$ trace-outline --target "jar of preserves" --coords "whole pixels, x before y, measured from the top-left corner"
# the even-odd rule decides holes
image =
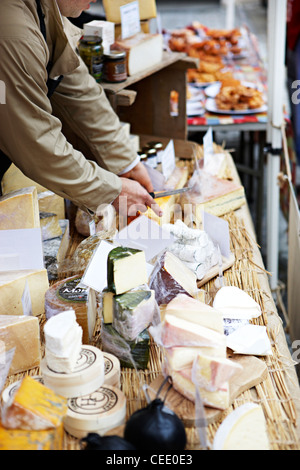
[[[124,82],[127,78],[127,72],[126,53],[125,51],[117,50],[111,50],[110,52],[104,55],[104,69],[103,74],[105,82],[115,83]]]
[[[102,38],[97,36],[83,36],[81,39],[78,47],[80,56],[88,68],[90,74],[94,77],[97,82],[101,81],[103,77],[103,54],[104,52],[102,42]]]

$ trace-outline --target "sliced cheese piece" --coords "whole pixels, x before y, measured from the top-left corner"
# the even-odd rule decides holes
[[[75,312],[71,310],[55,315],[47,321],[44,327],[45,343],[45,355],[48,367],[52,370],[59,373],[70,373],[74,371],[79,357],[82,345],[82,329],[77,322]]]
[[[189,346],[212,347],[210,348],[219,347],[224,347],[226,344],[226,339],[225,335],[212,330],[195,323],[170,315],[166,315],[162,329],[161,338],[163,346],[167,348],[177,346]]]
[[[45,358],[41,361],[41,371],[45,385],[53,390],[57,394],[67,398],[71,398],[75,396],[80,397],[92,393],[104,384],[104,357],[102,351],[95,347],[88,345],[83,345],[80,352],[74,371],[70,373],[58,373],[50,369]]]
[[[6,429],[0,424],[0,450],[18,451],[16,450],[25,451],[23,450],[30,451],[59,451],[63,450],[64,440],[64,428],[62,423],[55,428],[44,430],[32,431],[17,429]]]
[[[230,413],[223,421],[216,432],[213,443],[213,450],[271,450],[267,430],[267,425],[263,411],[261,406],[253,403],[247,403],[240,406]]]
[[[37,191],[35,186],[30,186],[32,187],[23,188],[0,197],[0,230],[9,230],[24,229],[39,228],[40,226],[39,209],[37,195]]]
[[[67,411],[67,400],[55,394],[53,391],[31,377],[27,375],[22,381],[20,386],[14,395],[12,401],[4,409],[2,415],[2,424],[9,429],[38,430],[42,430],[59,427]]]
[[[22,298],[26,284],[28,283],[32,307],[32,314],[35,316],[42,315],[45,311],[45,296],[46,292],[49,288],[49,283],[46,269],[35,271],[20,271],[0,272],[0,315],[23,315],[23,311]]]
[[[196,183],[199,184],[199,189],[192,188],[191,191],[181,195],[181,203],[183,210],[185,205],[191,206],[192,210],[197,226],[202,223],[202,211],[207,212],[216,216],[221,216],[231,211],[233,211],[243,206],[246,202],[244,187],[235,183],[235,182],[218,178],[201,169],[198,174],[199,181]]]
[[[57,214],[52,213],[40,212],[40,224],[42,232],[42,240],[48,240],[54,238],[59,237],[62,235],[62,231]]]
[[[26,371],[40,366],[41,354],[40,334],[39,321],[37,317],[30,316],[0,315],[0,340],[5,346],[5,350],[8,351],[15,348],[14,354],[9,372],[10,376],[11,375]]]
[[[161,62],[163,57],[163,38],[161,34],[148,34],[140,32],[135,35],[124,39],[117,38],[114,44],[115,48],[124,50],[126,51],[127,71],[128,75],[131,76],[143,72]]]
[[[117,24],[121,24],[121,17],[120,8],[128,3],[132,0],[114,0],[113,2],[110,0],[103,0],[102,4],[105,12],[106,20]],[[156,0],[138,0],[139,6],[140,19],[143,20],[155,18],[157,14],[156,4]]]
[[[144,251],[120,246],[119,246],[109,251],[107,262],[107,282],[108,290],[117,294],[122,294],[141,285],[146,284],[148,280],[146,260]]]
[[[89,433],[97,433],[102,435],[112,429],[125,423],[126,413],[126,398],[122,391],[118,388],[108,385],[104,385],[89,395],[81,397],[75,397],[68,400],[68,411],[64,419],[64,427],[67,432],[77,438],[83,438]]]
[[[258,303],[243,290],[235,286],[223,286],[218,290],[216,294],[213,302],[213,306],[221,312],[224,318],[235,319],[244,319],[249,320],[257,318],[262,314],[261,309]]]
[[[204,354],[208,356],[212,359],[215,357],[219,359],[226,358],[226,347],[227,346],[223,345],[219,347],[173,347],[164,349],[164,356],[170,370],[179,371],[186,368],[191,368],[195,359],[196,359],[199,354]]]
[[[165,310],[165,314],[172,315],[185,320],[193,322],[216,331],[220,333],[224,333],[223,318],[222,314],[216,309],[210,306],[199,300],[190,297],[184,294],[179,294],[168,303]]]
[[[59,221],[65,219],[65,203],[64,199],[60,196],[49,190],[38,193],[38,201],[39,211],[42,212],[55,213],[58,217]]]
[[[104,384],[107,385],[112,385],[112,386],[120,388],[120,362],[118,358],[114,355],[107,352],[103,352],[104,360],[104,373],[105,375],[104,380]]]
[[[75,311],[76,316],[76,320],[81,327],[83,332],[82,340],[83,344],[89,344],[93,337],[98,311],[96,292],[92,289],[87,288],[86,286],[80,285],[81,277],[76,275],[66,279],[59,281],[51,286],[47,291],[45,295],[45,310],[47,319],[60,312],[71,309]]]
[[[198,385],[202,388],[213,391],[214,390],[221,389],[235,374],[243,369],[241,365],[226,358],[220,357],[211,357],[204,354],[200,353],[197,357],[195,364],[195,378]]]
[[[3,176],[1,183],[2,190],[2,194],[5,195],[13,191],[17,191],[23,188],[26,188],[32,186],[36,187],[38,193],[46,191],[46,188],[40,185],[24,175],[19,168],[17,168],[13,163],[9,168]]]
[[[156,300],[159,305],[167,304],[176,296],[181,293],[191,296],[195,295],[197,290],[197,278],[194,272],[187,267],[183,262],[172,253],[167,251],[156,264],[153,270],[149,283],[149,287],[155,291]]]

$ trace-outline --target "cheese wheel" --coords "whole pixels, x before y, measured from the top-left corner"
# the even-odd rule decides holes
[[[72,373],[57,373],[49,369],[46,359],[45,357],[41,363],[41,371],[45,385],[53,390],[58,394],[66,398],[79,397],[90,394],[103,385],[104,381],[104,357],[102,351],[95,347],[88,345],[83,345],[75,368]]]
[[[120,386],[120,362],[118,358],[112,354],[105,352],[103,353],[104,359],[104,384],[109,385],[111,385],[119,388]]]
[[[104,385],[91,394],[86,396],[72,398],[68,400],[68,410],[64,420],[64,428],[68,433],[77,438],[82,438],[89,433],[94,432],[103,435],[109,430],[121,425],[125,423],[126,411],[126,398],[122,391],[116,387]]]

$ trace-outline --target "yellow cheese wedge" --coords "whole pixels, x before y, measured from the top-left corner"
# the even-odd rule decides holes
[[[44,430],[59,427],[63,419],[67,412],[67,399],[59,396],[49,388],[27,375],[22,381],[20,386],[13,397],[12,403],[5,407],[2,414],[2,423],[4,427],[8,429],[39,430]]]
[[[131,0],[103,0],[102,4],[106,15],[106,20],[119,24],[121,23],[121,19],[120,8],[121,7],[131,2]],[[140,19],[143,20],[151,19],[156,17],[157,13],[156,3],[155,0],[138,0],[139,6]]]
[[[47,190],[45,188],[24,175],[20,169],[13,164],[11,165],[4,175],[2,179],[1,185],[2,189],[2,194],[5,195],[13,191],[19,190],[26,187],[35,186],[37,189],[37,193],[42,192]]]
[[[42,233],[42,239],[45,240],[53,239],[54,238],[59,237],[62,235],[62,231],[57,214],[52,213],[40,212],[40,222]]]
[[[30,450],[35,451],[33,450],[41,451],[39,450],[50,451],[63,450],[64,434],[64,430],[63,423],[53,429],[34,431],[15,429],[6,429],[0,424],[0,450]]]
[[[12,192],[0,197],[0,230],[7,230],[24,229],[39,228],[40,226],[39,210],[36,187],[32,186]]]
[[[38,193],[38,204],[40,212],[45,212],[57,214],[58,219],[61,220],[65,219],[65,203],[64,198],[56,194],[51,191],[46,190],[46,191]]]
[[[38,318],[30,316],[20,316],[0,315],[0,343],[5,346],[5,350],[9,351],[15,348],[14,354],[9,373],[10,375],[22,372],[39,366],[41,358],[40,347],[40,331]]]

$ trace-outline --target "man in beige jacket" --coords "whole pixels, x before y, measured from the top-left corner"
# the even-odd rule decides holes
[[[79,207],[94,213],[100,205],[111,204],[119,211],[121,196],[132,213],[137,209],[144,211],[148,205],[160,216],[160,208],[149,194],[153,188],[147,172],[130,145],[129,141],[101,86],[92,78],[83,62],[75,51],[82,31],[71,24],[66,17],[78,17],[83,10],[88,10],[91,0],[0,0],[0,81],[5,84],[5,104],[0,104],[0,179],[12,161],[26,176],[59,195],[71,201]]]

